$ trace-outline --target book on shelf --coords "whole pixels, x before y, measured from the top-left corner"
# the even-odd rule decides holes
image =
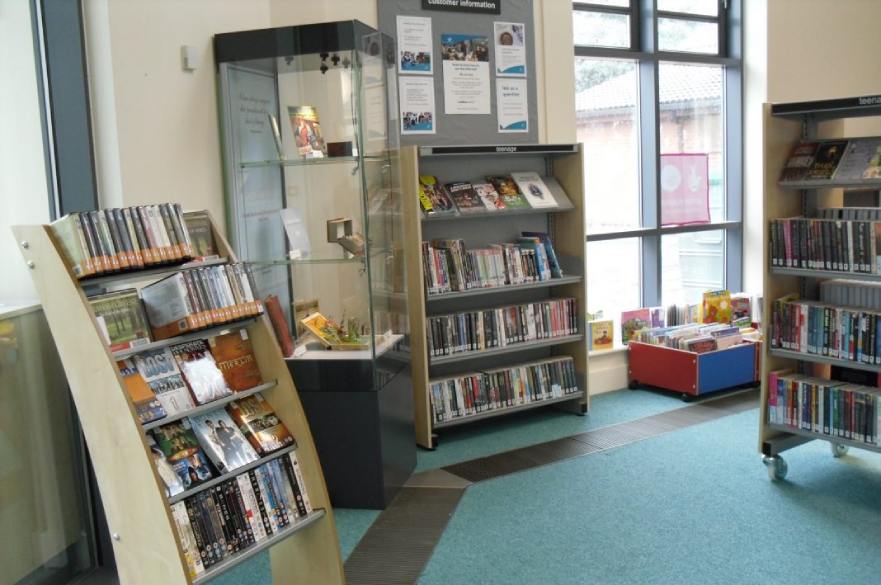
[[[172,506],[172,512],[187,565],[191,576],[200,575],[219,563],[258,544],[279,533],[296,522],[305,518],[313,511],[295,452],[290,452],[246,472],[234,476],[209,489],[184,499]]]
[[[589,346],[589,351],[600,351],[610,349],[614,346],[614,322],[611,320],[596,320],[588,322]]]
[[[879,332],[880,313],[878,308],[847,308],[822,301],[811,301],[799,300],[792,294],[773,301],[771,308],[771,328],[766,334],[771,347],[812,355],[816,355],[838,360],[881,366],[881,336]]]
[[[321,158],[327,155],[327,147],[322,133],[317,109],[312,106],[288,106],[288,114],[295,143],[299,156],[306,158]]]
[[[646,328],[637,332],[632,340],[647,344],[655,345],[697,353],[703,353],[728,348],[743,342],[744,338],[740,327],[725,323],[713,323],[709,324],[691,324]]]
[[[486,179],[495,189],[504,202],[506,208],[511,210],[524,209],[530,209],[531,207],[528,201],[520,192],[516,183],[510,176],[498,175],[486,176]]]
[[[848,143],[848,140],[836,140],[832,141],[823,141],[818,148],[814,156],[812,163],[803,179],[808,181],[815,180],[830,180],[832,179],[843,156]]]
[[[830,437],[874,445],[878,445],[878,432],[881,422],[881,413],[878,408],[879,390],[875,388],[792,373],[786,370],[769,372],[768,383],[768,422]]]
[[[277,343],[278,343],[283,357],[291,357],[294,352],[294,343],[291,334],[286,316],[276,295],[268,295],[264,300],[267,314],[270,320]]]
[[[881,283],[852,281],[840,279],[823,280],[819,285],[819,301],[837,306],[853,308],[860,308],[881,311]]]
[[[743,327],[749,326],[753,323],[752,314],[752,309],[753,305],[751,296],[744,293],[739,293],[730,296],[731,309],[731,324]]]
[[[139,372],[133,360],[127,359],[116,362],[125,388],[132,401],[139,423],[144,424],[165,418],[167,414],[157,396]]]
[[[811,218],[795,217],[774,219],[770,223],[769,249],[771,267],[777,267],[877,274],[881,269],[881,221],[859,221],[855,219],[841,220],[837,218]],[[819,211],[822,216],[845,215],[849,217],[860,217],[878,214],[861,213],[858,207],[851,211],[833,208]]]
[[[819,142],[802,142],[796,145],[791,152],[784,167],[780,180],[782,182],[793,181],[800,181],[804,179],[812,165],[819,146]]]
[[[204,340],[195,340],[173,345],[169,349],[175,360],[198,404],[204,404],[231,395],[232,391],[229,387],[210,350],[208,343]]]
[[[545,244],[541,238],[533,237],[523,236],[517,239],[517,243],[518,247],[527,249],[533,251],[536,261],[538,273],[538,280],[545,281],[552,279],[552,274],[548,255]]]
[[[149,434],[152,438],[151,451],[159,474],[165,483],[169,495],[172,496],[194,487],[213,478],[215,474],[193,430],[189,419],[185,418],[161,426],[151,430]]]
[[[419,178],[419,189],[420,205],[422,210],[425,215],[454,215],[456,212],[456,207],[435,176],[429,175],[421,175]]]
[[[471,352],[521,343],[571,335],[578,333],[577,302],[575,298],[562,298],[496,308],[429,317],[427,321],[427,331],[429,356],[443,356]]]
[[[144,304],[154,339],[159,340],[176,336],[189,331],[262,314],[262,305],[255,295],[253,286],[246,267],[240,263],[214,266],[174,273],[141,289],[140,294]]]
[[[254,355],[249,337],[246,328],[209,338],[208,343],[213,357],[229,388],[235,392],[247,390],[261,384],[262,378]]]
[[[220,408],[204,414],[189,417],[192,425],[193,431],[214,465],[222,474],[257,460],[259,456],[236,425],[225,409]]]
[[[467,214],[486,211],[486,207],[470,182],[466,181],[453,181],[445,184],[444,188],[451,198],[460,214]]]
[[[518,187],[521,193],[532,208],[551,208],[558,207],[558,203],[539,174],[535,172],[512,172],[511,177]]]
[[[881,146],[881,138],[855,138],[848,140],[842,157],[833,178],[837,181],[859,181],[865,178],[867,173],[872,174],[871,168],[873,168],[872,161]]]
[[[215,240],[211,221],[209,215],[205,212],[189,212],[184,215],[186,232],[188,235],[192,250],[194,260],[205,260],[219,257],[218,247]]]
[[[132,348],[149,343],[151,339],[150,330],[142,302],[136,289],[126,289],[113,292],[91,296],[88,300],[96,319],[98,327],[105,341],[112,352]]]
[[[520,233],[524,237],[537,238],[543,243],[549,264],[552,278],[561,278],[563,275],[563,271],[556,254],[553,243],[549,233],[545,232],[524,231]]]
[[[429,381],[429,392],[434,422],[439,423],[482,413],[565,396],[579,392],[573,359],[569,357],[548,359],[531,363],[479,372],[462,374],[453,377]]]
[[[651,308],[641,308],[628,311],[623,311],[621,315],[621,336],[623,344],[627,344],[635,335],[639,331],[651,326]]]
[[[181,206],[177,204],[166,203],[123,208],[110,208],[88,212],[70,213],[50,224],[51,230],[75,276],[81,278],[120,271],[139,269],[159,264],[184,261],[191,258],[193,253]]]
[[[134,355],[132,359],[139,373],[154,393],[166,412],[170,415],[175,415],[184,413],[196,408],[189,390],[182,377],[175,359],[170,349],[168,347],[142,351]]]
[[[231,402],[227,407],[227,411],[240,430],[258,454],[264,455],[294,444],[294,439],[290,432],[261,394],[259,393]]]
[[[704,323],[730,323],[732,318],[731,303],[731,293],[727,290],[716,290],[712,291],[705,291],[702,296],[702,314]]]
[[[487,182],[478,182],[473,184],[473,188],[483,203],[487,211],[498,211],[506,209],[506,206],[503,200],[492,184]]]

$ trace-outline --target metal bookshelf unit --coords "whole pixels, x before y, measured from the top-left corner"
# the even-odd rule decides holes
[[[438,430],[553,404],[579,415],[588,411],[587,370],[588,352],[583,314],[586,306],[585,219],[583,188],[583,150],[580,144],[561,145],[413,146],[402,148],[401,154],[405,247],[416,438],[418,444],[429,449],[436,447]],[[421,242],[436,239],[462,239],[468,249],[515,241],[523,230],[550,233],[563,273],[562,278],[524,284],[492,287],[428,295],[424,284]],[[441,356],[429,356],[427,319],[435,315],[547,300],[556,298],[576,298],[578,315],[578,333],[480,350]],[[435,420],[430,393],[430,381],[493,369],[526,365],[543,359],[566,356],[574,358],[578,392],[517,405],[486,410],[442,421]],[[435,175],[440,183],[496,175],[505,175],[519,171],[531,171],[539,173],[558,203],[558,207],[489,212],[448,216],[423,216],[419,205],[419,175]]]
[[[803,140],[846,138],[844,119],[881,116],[881,96],[858,97],[795,103],[765,104],[764,119],[764,202],[763,206],[764,246],[764,287],[763,328],[766,333],[771,331],[772,317],[771,309],[775,299],[797,291],[803,299],[817,298],[820,281],[828,279],[846,279],[877,283],[881,276],[874,274],[771,266],[771,254],[769,228],[771,220],[799,216],[811,217],[818,208],[844,206],[844,188],[881,189],[881,179],[842,180],[816,180],[781,181],[780,177],[794,145]],[[881,366],[771,347],[768,341],[763,346],[759,449],[771,480],[781,480],[787,475],[788,467],[780,453],[809,441],[818,439],[830,442],[833,456],[840,457],[851,447],[877,451],[879,447],[873,444],[769,422],[769,372],[786,368],[798,373],[821,374],[824,367],[839,366],[881,374]]]

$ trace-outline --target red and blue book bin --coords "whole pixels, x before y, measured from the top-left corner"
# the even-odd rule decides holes
[[[629,345],[629,364],[628,371],[629,387],[649,386],[681,393],[684,401],[708,394],[757,383],[760,378],[761,343],[747,342],[724,349],[705,353],[697,353],[661,346],[631,341]]]

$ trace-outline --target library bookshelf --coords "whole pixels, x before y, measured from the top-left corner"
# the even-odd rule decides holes
[[[764,266],[763,309],[763,330],[767,336],[771,331],[774,300],[796,292],[801,299],[817,299],[820,281],[831,279],[844,279],[867,282],[878,281],[880,275],[829,270],[774,266],[771,261],[771,221],[778,218],[811,217],[819,208],[848,206],[844,189],[881,189],[881,179],[837,179],[811,180],[781,180],[781,176],[794,147],[801,141],[846,139],[845,119],[881,116],[881,95],[794,103],[765,104],[763,115],[764,148],[763,241]],[[881,374],[881,366],[773,347],[769,339],[763,346],[759,447],[770,478],[778,481],[786,476],[788,467],[781,453],[811,440],[829,441],[833,456],[841,457],[850,446],[878,452],[880,446],[835,435],[770,422],[770,402],[769,374],[777,369],[828,378],[830,366],[840,366]]]
[[[588,353],[584,318],[586,305],[585,216],[583,186],[583,147],[579,144],[539,145],[404,147],[401,152],[402,186],[404,197],[404,229],[416,439],[420,446],[431,449],[436,446],[438,430],[553,404],[557,407],[578,414],[585,414],[589,407],[587,365]],[[522,231],[549,232],[563,271],[563,278],[523,284],[428,295],[426,290],[421,242],[436,239],[463,239],[467,249],[515,241]],[[577,306],[577,332],[570,335],[445,356],[430,356],[428,319],[432,316],[561,298],[575,298]],[[461,374],[529,364],[543,359],[567,356],[573,358],[577,392],[517,405],[488,410],[443,421],[435,421],[430,392],[430,381],[448,378]],[[558,207],[500,211],[451,216],[424,216],[419,205],[419,175],[435,175],[440,183],[496,175],[504,175],[522,171],[539,172],[558,203]]]
[[[61,358],[94,467],[111,536],[120,584],[158,583],[180,585],[206,582],[261,551],[269,550],[274,584],[345,584],[334,521],[318,457],[300,401],[266,315],[233,322],[131,349],[112,353],[104,342],[86,293],[149,282],[175,272],[205,265],[202,261],[78,280],[74,275],[49,225],[19,226],[12,228],[30,272]],[[296,439],[296,449],[314,511],[266,539],[224,559],[196,577],[190,576],[170,508],[172,503],[245,471],[238,468],[178,496],[167,498],[164,485],[153,464],[145,431],[179,417],[172,417],[157,424],[140,424],[115,362],[144,348],[174,344],[188,338],[200,338],[246,328],[264,382],[258,389]],[[234,263],[236,257],[213,223],[212,230],[219,254]],[[255,465],[287,454],[288,448],[263,457]],[[204,409],[222,407],[223,400],[188,412],[193,415]]]

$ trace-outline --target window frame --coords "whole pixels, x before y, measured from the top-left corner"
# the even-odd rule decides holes
[[[733,291],[742,291],[743,207],[742,9],[742,0],[718,0],[717,16],[657,10],[657,0],[630,0],[630,7],[617,7],[593,4],[589,2],[572,2],[573,15],[579,11],[625,14],[630,16],[630,49],[574,45],[575,58],[608,58],[634,61],[637,66],[639,93],[637,108],[639,118],[640,188],[640,228],[591,234],[586,234],[586,242],[592,242],[637,237],[641,243],[640,284],[641,307],[662,305],[662,271],[661,242],[664,235],[723,230],[723,287]],[[661,226],[660,154],[659,68],[661,63],[716,65],[722,68],[722,135],[724,171],[725,220],[693,225]],[[659,18],[718,23],[718,54],[657,50]]]

